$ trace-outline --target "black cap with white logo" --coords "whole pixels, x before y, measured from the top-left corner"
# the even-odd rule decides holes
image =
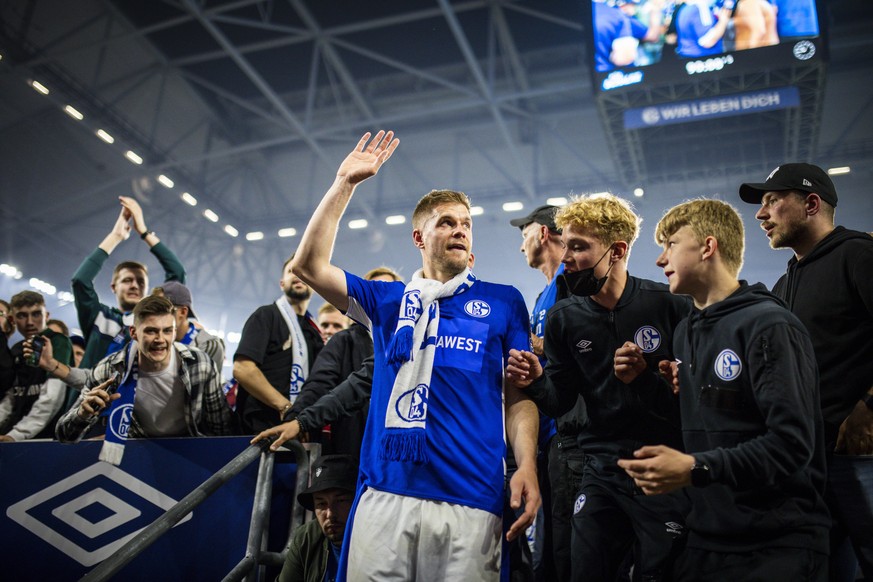
[[[826,172],[818,166],[805,163],[787,163],[774,169],[763,183],[743,183],[738,191],[742,200],[749,203],[759,204],[766,192],[795,190],[818,194],[821,199],[836,208],[837,203],[837,194],[834,184]]]
[[[298,494],[297,499],[306,509],[314,510],[313,493],[335,488],[345,490],[354,493],[356,488],[358,475],[358,462],[356,458],[349,455],[328,455],[320,458],[312,464],[311,481],[309,486]]]
[[[529,224],[535,222],[547,226],[551,231],[560,232],[555,223],[555,216],[560,207],[552,205],[544,205],[536,208],[528,215],[522,218],[518,218],[510,220],[510,224],[523,229]]]

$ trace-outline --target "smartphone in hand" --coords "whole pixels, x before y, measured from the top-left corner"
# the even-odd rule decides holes
[[[42,336],[34,336],[30,341],[32,352],[25,360],[25,364],[32,367],[37,367],[46,341]]]

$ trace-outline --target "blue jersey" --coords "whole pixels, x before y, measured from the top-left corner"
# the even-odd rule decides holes
[[[561,263],[551,281],[543,290],[538,297],[530,318],[531,328],[531,332],[536,336],[540,338],[544,337],[544,331],[546,316],[548,311],[554,304],[556,300],[557,290],[557,280],[560,275],[564,273],[565,264]],[[546,362],[544,358],[539,358],[544,367]]]
[[[773,2],[777,8],[777,32],[780,39],[795,37],[812,37],[820,35],[816,7],[814,0],[774,0]]]
[[[504,438],[503,375],[509,349],[530,349],[526,307],[519,291],[509,286],[477,281],[465,292],[439,300],[440,317],[428,403],[426,438],[429,461],[423,464],[379,459],[380,445],[396,370],[385,362],[384,353],[397,325],[399,308],[405,287],[403,283],[367,281],[346,272],[350,306],[347,314],[372,329],[376,358],[370,407],[361,454],[361,473],[364,485],[390,493],[469,506],[502,515],[506,442]]]
[[[557,278],[564,273],[565,264],[561,263],[551,281],[543,290],[538,297],[535,305],[531,313],[530,319],[531,333],[540,338],[544,338],[544,331],[547,312],[555,303],[557,292]],[[539,442],[542,450],[545,444],[557,432],[554,420],[540,412],[540,421]],[[547,361],[545,357],[539,357],[541,365],[545,368]]]
[[[723,40],[719,39],[711,48],[705,48],[699,45],[699,39],[718,23],[717,19],[708,5],[689,2],[680,7],[676,16],[677,47],[676,51],[681,56],[694,58],[724,53]]]
[[[609,59],[614,41],[619,38],[626,37],[643,38],[648,29],[636,20],[636,23],[617,8],[598,2],[594,2],[593,5],[595,57],[596,71],[601,72],[610,71],[616,67]]]

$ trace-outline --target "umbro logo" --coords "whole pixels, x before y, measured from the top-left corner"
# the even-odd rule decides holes
[[[680,524],[676,522],[671,521],[669,522],[665,522],[666,532],[674,537],[682,535],[684,531],[684,525]]]
[[[589,340],[584,340],[584,339],[577,342],[576,346],[580,353],[590,352],[593,348],[591,346],[593,342]]]
[[[108,558],[158,517],[175,505],[177,501],[134,476],[108,463],[97,462],[8,507],[6,511],[7,517],[84,566],[90,567]],[[189,513],[177,525],[192,519],[194,513]]]

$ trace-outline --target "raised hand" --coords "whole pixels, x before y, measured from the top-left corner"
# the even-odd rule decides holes
[[[45,341],[38,363],[39,367],[47,371],[57,366],[53,362],[53,348],[50,339],[45,336],[41,336]],[[23,343],[23,354],[25,358],[29,358],[33,353],[32,342],[33,338],[30,338]]]
[[[370,131],[364,134],[353,151],[344,159],[337,172],[337,177],[346,179],[350,184],[355,185],[373,176],[378,172],[382,165],[393,153],[399,144],[399,139],[393,137],[395,132],[380,130],[371,141]]]
[[[125,208],[122,209],[112,229],[111,234],[117,236],[121,241],[126,240],[129,238],[131,231],[131,226],[129,222],[130,218],[130,212]]]
[[[119,199],[123,208],[128,213],[128,217],[133,219],[136,231],[141,234],[147,232],[148,229],[145,223],[141,207],[137,201],[131,197],[119,196]]]

